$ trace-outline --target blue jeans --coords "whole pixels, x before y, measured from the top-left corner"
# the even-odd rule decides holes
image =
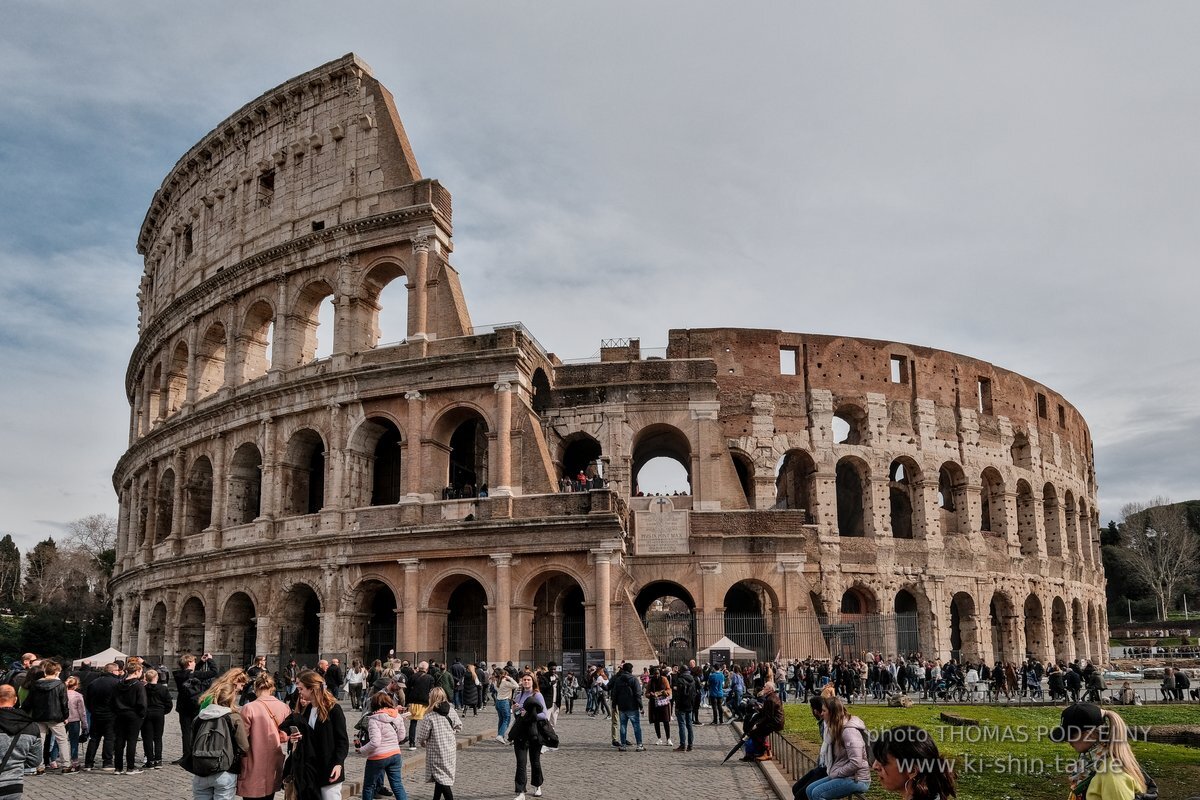
[[[678,730],[679,746],[684,747],[689,747],[693,746],[694,736],[693,723],[691,709],[683,711],[676,712],[676,717]]]
[[[234,800],[236,791],[237,775],[229,772],[222,772],[207,776],[192,776],[192,784],[193,800]]]
[[[620,710],[620,739],[622,747],[627,745],[626,723],[631,721],[635,737],[636,744],[642,746],[642,734],[640,722],[640,710],[635,709],[628,711]]]
[[[362,796],[362,800],[373,800],[380,775],[386,775],[393,793],[398,800],[408,800],[402,781],[402,759],[399,753],[385,759],[367,760],[364,772]]]
[[[511,700],[497,699],[495,702],[498,720],[497,736],[504,736],[511,720]]]
[[[809,800],[832,800],[849,796],[856,793],[864,793],[869,790],[870,782],[860,782],[850,778],[835,778],[825,777],[811,783],[806,789],[806,795]]]

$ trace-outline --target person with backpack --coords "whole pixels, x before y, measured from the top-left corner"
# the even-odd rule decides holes
[[[349,751],[349,740],[344,712],[318,672],[307,670],[299,675],[297,681],[298,702],[296,710],[280,726],[289,733],[288,741],[293,747],[285,766],[285,774],[291,777],[296,793],[297,800],[341,800],[344,777],[344,763]]]
[[[177,691],[176,710],[179,720],[182,742],[182,749],[185,754],[191,750],[191,733],[194,721],[199,711],[199,699],[210,687],[213,680],[217,675],[210,659],[205,659],[198,669],[196,657],[190,653],[184,653],[178,661],[179,668],[172,675]]]
[[[237,786],[237,773],[240,769],[240,757],[251,749],[241,714],[236,713],[241,684],[230,680],[217,680],[200,699],[201,708],[193,724],[190,740],[191,745],[181,761],[184,769],[193,774],[192,787],[193,800],[233,800]],[[240,667],[237,672],[244,674]]]
[[[115,768],[117,774],[139,774],[143,771],[136,767],[136,747],[146,714],[147,706],[147,697],[143,675],[143,665],[141,659],[132,656],[126,663],[124,679],[114,688],[112,703],[114,718],[113,724],[115,747]]]
[[[271,800],[282,787],[284,759],[282,747],[287,737],[280,729],[280,725],[291,712],[287,705],[275,697],[275,681],[267,671],[261,671],[252,684],[255,700],[239,707],[239,712],[249,743],[237,780],[237,794],[247,800]]]
[[[690,670],[685,666],[678,666],[671,679],[671,689],[675,707],[679,745],[675,748],[676,752],[692,751],[694,739],[694,732],[692,716],[693,708],[698,702],[698,685]]]
[[[43,756],[37,769],[39,774],[44,771],[46,764],[50,764],[50,756],[52,739],[57,742],[60,758],[66,761],[70,751],[65,722],[69,715],[69,707],[66,685],[58,678],[62,667],[55,661],[49,660],[43,663],[44,677],[33,682],[23,703],[22,707],[37,724],[44,741]],[[58,766],[56,761],[51,768]]]
[[[403,798],[407,796],[402,783],[402,766],[401,743],[407,738],[408,722],[407,715],[398,710],[392,697],[385,692],[377,692],[368,699],[368,711],[356,726],[355,749],[367,758],[364,773],[362,795],[363,800],[372,800],[381,791],[385,775],[396,798]],[[435,688],[430,696],[442,691]]]
[[[869,735],[862,720],[849,714],[842,700],[837,696],[822,698],[821,721],[824,725],[824,733],[819,762],[827,765],[827,775],[810,783],[805,790],[807,800],[832,800],[866,792],[870,785],[870,768],[868,762],[868,743]]]
[[[26,712],[16,707],[17,697],[16,688],[4,683],[0,688],[0,796],[7,800],[20,800],[23,796],[23,784],[24,776],[35,769],[41,760],[41,745],[38,726]]]
[[[147,706],[141,732],[145,762],[141,769],[162,769],[162,742],[165,726],[165,716],[174,708],[170,692],[167,686],[159,682],[159,672],[153,669],[145,670]]]

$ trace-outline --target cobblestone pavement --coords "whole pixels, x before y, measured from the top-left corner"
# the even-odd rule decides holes
[[[695,747],[692,753],[677,753],[670,747],[654,745],[653,727],[643,720],[643,736],[647,752],[636,752],[632,746],[623,754],[610,745],[610,721],[579,714],[559,716],[558,729],[563,747],[543,757],[544,797],[568,800],[674,800],[679,797],[702,798],[728,797],[743,800],[774,800],[774,796],[756,764],[739,763],[736,756],[722,766],[721,760],[737,739],[730,727],[705,725],[695,728]],[[34,800],[156,800],[191,797],[190,776],[179,767],[170,765],[130,777],[98,772],[63,775],[52,773],[26,779],[25,797]],[[465,719],[463,733],[485,736],[459,753],[455,797],[464,800],[502,800],[513,797],[515,761],[511,747],[494,741],[496,717],[490,706]],[[422,753],[405,751],[405,785],[409,798],[427,800],[432,797],[433,785],[424,783]],[[181,747],[176,715],[171,714],[164,739],[165,760],[177,759]],[[361,782],[365,759],[352,753],[347,762],[347,780]],[[360,716],[345,705],[349,724],[353,725]]]

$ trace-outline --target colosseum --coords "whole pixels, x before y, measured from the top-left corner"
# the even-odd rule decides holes
[[[565,362],[519,324],[473,325],[453,254],[451,193],[420,170],[390,94],[353,53],[292,79],[237,110],[182,156],[156,191],[137,238],[145,266],[139,293],[139,337],[128,365],[129,446],[113,473],[120,504],[113,646],[155,658],[191,649],[243,664],[253,652],[286,658],[407,656],[529,661],[693,656],[724,636],[761,657],[804,657],[865,650],[990,659],[1105,657],[1107,634],[1091,436],[1078,410],[1048,386],[968,356],[895,342],[756,329],[706,328],[668,331],[666,351],[643,351],[637,339],[601,341],[598,358]],[[664,463],[679,476],[675,491],[641,490],[643,470]]]

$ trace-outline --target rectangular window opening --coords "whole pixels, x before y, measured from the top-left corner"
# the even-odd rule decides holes
[[[799,353],[798,348],[788,347],[781,347],[779,353],[781,375],[798,375]]]
[[[315,232],[323,230],[325,228],[325,224],[323,220],[318,221],[312,221],[312,231]]]
[[[194,247],[193,236],[193,229],[191,225],[185,227],[182,236],[182,247],[184,257],[191,255]]]
[[[890,382],[896,384],[904,384],[908,382],[908,366],[907,357],[900,355],[892,355],[890,359]]]
[[[275,189],[275,170],[269,170],[261,175],[258,180],[258,203],[260,207],[265,207],[270,205]]]
[[[1058,421],[1058,425],[1061,429],[1066,427],[1066,420],[1065,407],[1061,404],[1057,405]]]
[[[978,378],[978,400],[979,404],[978,409],[981,414],[989,415],[993,414],[993,407],[992,384],[991,379],[982,376]]]
[[[1039,392],[1037,395],[1037,407],[1038,417],[1044,419],[1048,419],[1048,408],[1047,399],[1044,394]]]

